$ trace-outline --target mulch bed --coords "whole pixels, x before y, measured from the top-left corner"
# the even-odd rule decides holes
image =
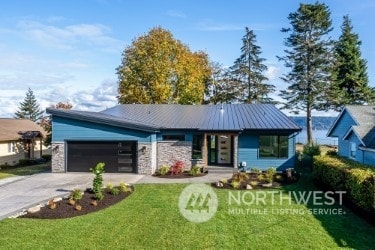
[[[190,178],[201,177],[207,175],[207,171],[206,173],[201,173],[194,175],[190,175],[189,172],[182,172],[184,173],[173,174],[173,175],[169,173],[165,175],[162,175],[157,173],[153,175],[154,177],[165,178],[173,179],[186,178]]]
[[[242,178],[239,182],[240,184],[238,188],[234,188],[232,184],[232,182],[236,180],[235,179],[237,174],[233,175],[233,177],[225,180],[225,182],[222,181],[224,180],[220,180],[216,182],[211,183],[211,186],[218,189],[225,189],[242,190],[246,190],[248,185],[250,185],[252,190],[253,189],[263,189],[276,188],[294,183],[298,181],[300,176],[298,175],[300,174],[293,173],[293,176],[288,178],[286,174],[284,173],[280,174],[276,174],[276,176],[279,176],[278,180],[274,180],[271,185],[268,183],[264,181],[259,181],[258,176],[262,174],[250,173],[246,173],[247,178]],[[256,182],[256,185],[253,184],[253,182]],[[220,186],[217,185],[220,184]]]
[[[106,189],[103,190],[104,198],[97,201],[97,206],[92,205],[91,203],[94,199],[94,195],[92,191],[88,189],[84,193],[81,199],[75,203],[78,204],[82,207],[81,211],[77,211],[74,206],[69,204],[69,199],[65,198],[60,201],[56,202],[56,208],[52,209],[47,205],[41,208],[40,211],[33,213],[28,213],[19,217],[20,218],[26,218],[49,219],[57,219],[68,218],[87,214],[98,211],[113,205],[121,201],[130,195],[133,192],[121,192],[117,195],[113,195],[108,193]]]

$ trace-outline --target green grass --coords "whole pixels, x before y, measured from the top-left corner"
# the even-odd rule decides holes
[[[0,179],[9,178],[7,177],[21,176],[30,175],[43,172],[50,171],[51,167],[50,162],[49,163],[32,165],[31,166],[19,167],[9,167],[0,170]]]
[[[323,215],[315,216],[306,212],[314,206],[306,205],[290,204],[240,206],[244,208],[261,209],[265,208],[284,209],[300,209],[306,213],[302,215],[296,215],[286,214],[282,215],[238,214],[229,214],[228,210],[234,206],[228,204],[228,190],[215,190],[219,200],[218,210],[214,217],[207,222],[198,224],[189,222],[179,213],[178,204],[179,194],[187,184],[141,184],[135,186],[135,192],[128,198],[112,207],[95,213],[73,218],[56,220],[14,219],[6,219],[0,222],[0,232],[4,232],[0,238],[0,246],[5,249],[115,249],[119,248],[128,249],[274,249],[335,249],[339,248],[370,249],[375,246],[375,228],[371,226],[347,210],[345,215]],[[309,174],[297,184],[288,186],[284,191],[312,190]],[[267,198],[267,204],[270,204],[270,198]],[[253,190],[249,192],[260,192]]]

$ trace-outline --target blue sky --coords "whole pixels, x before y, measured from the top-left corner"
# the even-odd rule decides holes
[[[193,51],[204,50],[212,60],[229,67],[240,54],[241,40],[246,26],[254,30],[268,67],[267,75],[271,83],[283,90],[288,86],[278,78],[287,71],[275,57],[283,55],[283,41],[286,36],[279,31],[283,27],[289,27],[288,14],[297,10],[301,1],[289,0],[280,1],[274,0],[193,1],[169,0],[159,1],[85,0],[48,1],[42,0],[6,0],[0,2],[0,117],[12,117],[24,97],[29,86],[33,91],[43,109],[60,101],[72,103],[75,109],[97,111],[116,105],[117,83],[116,67],[120,65],[122,51],[138,36],[146,33],[153,27],[160,26],[171,31],[175,38],[188,45]],[[375,35],[373,28],[375,21],[375,2],[371,0],[356,1],[350,0],[322,1],[330,7],[334,30],[331,35],[334,40],[338,38],[343,15],[349,14],[355,31],[362,41],[361,54],[368,62],[368,72],[371,85],[375,87]],[[303,1],[303,3],[313,3],[316,1]],[[334,114],[331,112],[321,115]]]

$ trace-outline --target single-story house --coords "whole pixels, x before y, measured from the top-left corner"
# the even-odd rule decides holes
[[[270,167],[275,167],[279,170],[295,167],[295,137],[301,129],[288,117],[274,106],[269,104],[238,104],[204,105],[152,104],[126,104],[113,107],[100,112],[91,112],[48,108],[46,112],[52,115],[52,172],[86,172],[98,162],[106,162],[106,172],[130,172],[144,174],[152,174],[164,164],[171,165],[178,161],[183,161],[185,168],[189,168],[193,165],[198,164],[204,166],[229,166],[237,168],[239,163],[246,163],[247,167],[266,169]]]
[[[46,149],[43,145],[43,139],[46,134],[43,128],[37,124],[30,120],[22,119],[0,118],[0,165],[14,165],[18,164],[20,159],[30,159],[41,158],[43,153]]]
[[[367,164],[375,166],[375,106],[354,106],[346,106],[338,116],[334,123],[328,132],[327,137],[338,137],[338,155],[349,158],[364,164]]]

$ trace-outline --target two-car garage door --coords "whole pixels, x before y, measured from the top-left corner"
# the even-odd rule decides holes
[[[67,172],[87,172],[99,162],[105,162],[105,173],[116,173],[120,172],[129,173],[136,173],[137,167],[137,141],[131,141],[117,142],[109,141],[67,141]]]

